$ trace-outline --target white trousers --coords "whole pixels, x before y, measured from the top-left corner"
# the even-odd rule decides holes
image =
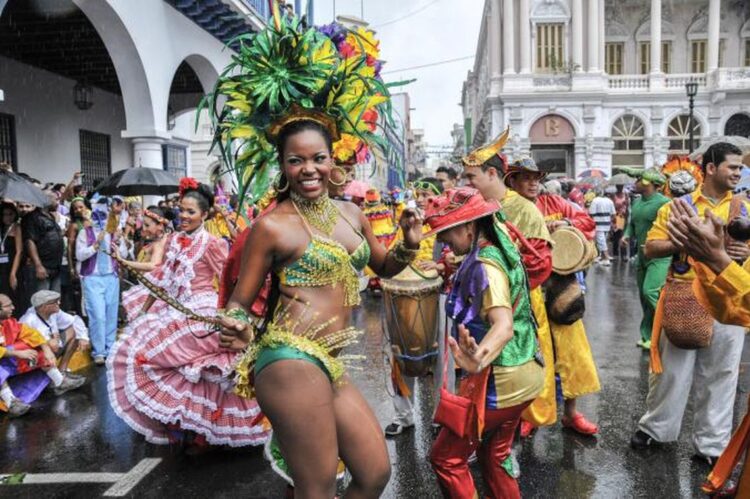
[[[448,296],[441,293],[439,311],[438,352],[433,375],[433,381],[435,397],[435,408],[439,401],[439,396],[443,381],[443,364],[445,344],[445,337],[446,331],[452,331],[453,321],[448,317],[446,326],[445,302]],[[410,426],[414,424],[414,407],[415,382],[417,378],[408,376],[403,376],[404,381],[411,393],[409,397],[404,397],[396,394],[392,397],[395,414],[394,422],[402,426]],[[448,352],[447,381],[447,389],[451,392],[455,392],[455,370],[453,358],[450,352]]]
[[[712,344],[704,349],[692,350],[680,349],[671,344],[663,334],[660,339],[661,360],[664,368],[662,374],[651,374],[649,378],[649,391],[647,399],[647,411],[639,421],[639,429],[660,442],[677,441],[691,386],[694,390],[693,445],[696,451],[705,456],[720,456],[731,438],[733,409],[737,386],[740,360],[745,337],[743,328],[714,322]]]

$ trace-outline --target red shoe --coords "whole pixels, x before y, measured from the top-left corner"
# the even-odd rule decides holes
[[[520,427],[520,438],[529,438],[536,429],[536,427],[533,423],[523,420],[522,419]]]
[[[572,419],[565,416],[562,419],[562,425],[575,431],[580,434],[589,436],[597,434],[599,431],[598,425],[595,424],[589,421],[580,413],[576,413]]]

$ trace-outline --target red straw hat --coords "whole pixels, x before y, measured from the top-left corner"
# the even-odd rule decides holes
[[[477,189],[465,187],[446,190],[442,195],[429,198],[425,211],[425,217],[424,222],[429,225],[431,230],[422,236],[425,238],[446,230],[495,213],[500,209],[500,203],[494,200],[486,201]]]

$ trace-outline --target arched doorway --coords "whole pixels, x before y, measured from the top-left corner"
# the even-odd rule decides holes
[[[573,160],[575,137],[575,132],[573,127],[567,119],[557,114],[548,114],[538,119],[530,128],[529,135],[532,156],[540,169],[554,176],[572,176],[574,167]]]
[[[750,138],[750,116],[743,114],[734,114],[727,121],[724,130],[724,135],[731,136],[740,136]]]

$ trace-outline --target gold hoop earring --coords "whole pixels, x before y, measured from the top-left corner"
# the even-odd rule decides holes
[[[282,179],[286,179],[286,177],[279,172],[275,181],[274,184],[277,193],[282,193],[286,192],[289,188],[290,185],[288,180],[287,179],[285,187],[281,188],[280,186]]]
[[[333,181],[331,177],[329,177],[329,183],[334,186],[338,186],[336,187],[342,186],[346,184],[347,177],[347,173],[345,169],[340,166],[336,165],[332,167],[332,170],[338,169],[343,177],[343,180],[339,183]]]

